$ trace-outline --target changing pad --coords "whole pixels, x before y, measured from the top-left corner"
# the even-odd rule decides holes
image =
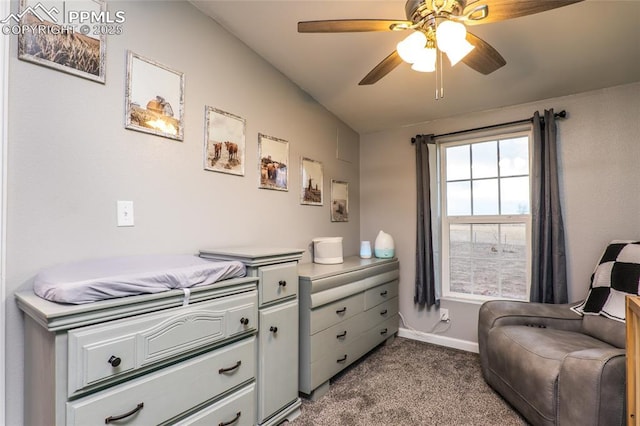
[[[225,279],[246,276],[245,265],[237,261],[212,261],[193,255],[143,255],[88,260],[63,264],[44,269],[35,277],[34,292],[39,296],[50,301],[75,304],[80,304],[103,300],[147,293],[157,293],[170,290],[206,285]]]

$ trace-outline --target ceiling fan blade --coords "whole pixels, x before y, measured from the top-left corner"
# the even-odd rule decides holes
[[[468,32],[467,33],[466,40],[474,46],[476,47],[466,56],[461,60],[469,67],[485,75],[492,73],[506,64],[505,59],[489,44],[480,38]]]
[[[394,69],[403,62],[403,61],[395,50],[389,55],[368,73],[359,83],[359,85],[370,85],[375,83]]]
[[[469,2],[463,11],[463,15],[468,15],[468,19],[465,20],[465,24],[470,25],[484,24],[535,14],[580,2],[584,0],[481,0]],[[487,6],[487,15],[483,17],[483,14],[479,12],[474,14],[474,9],[479,11],[485,6]]]
[[[306,21],[298,22],[298,33],[328,33],[351,32],[389,31],[409,28],[413,24],[411,21],[399,20],[356,19],[354,20],[336,20]]]

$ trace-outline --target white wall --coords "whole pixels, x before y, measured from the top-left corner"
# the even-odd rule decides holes
[[[418,125],[361,136],[361,235],[363,239],[373,239],[378,229],[383,229],[394,237],[401,266],[400,291],[400,309],[410,327],[427,333],[437,321],[438,313],[414,306],[415,230],[415,154],[410,139],[417,134],[439,134],[527,118],[536,110],[553,108],[557,112],[566,108],[569,117],[558,122],[559,157],[561,170],[561,188],[568,260],[569,297],[572,302],[585,296],[593,268],[606,244],[613,239],[640,239],[640,120],[640,83],[628,85],[429,122]],[[442,307],[450,309],[451,325],[441,336],[477,343],[477,316],[479,304],[443,300]]]
[[[186,2],[111,2],[110,10],[126,10],[124,34],[107,38],[107,81],[104,85],[16,59],[16,42],[12,40],[10,71],[7,242],[6,361],[7,425],[22,425],[23,393],[23,321],[14,301],[13,292],[31,288],[33,277],[41,268],[62,262],[104,256],[150,253],[195,253],[201,248],[247,245],[306,248],[314,236],[343,236],[345,254],[356,254],[359,240],[359,186],[358,153],[359,136],[225,30]],[[127,49],[185,73],[185,139],[181,142],[124,129],[124,92]],[[247,119],[245,177],[203,171],[204,105],[214,106]],[[289,192],[258,189],[257,133],[261,132],[290,141]],[[300,205],[300,156],[324,163],[324,207]],[[330,223],[329,192],[331,178],[350,183],[350,222]],[[133,200],[135,212],[135,228],[116,228],[116,200]],[[336,159],[338,137],[341,157],[350,161]],[[311,260],[307,252],[303,260]]]

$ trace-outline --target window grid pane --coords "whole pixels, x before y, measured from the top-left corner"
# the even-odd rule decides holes
[[[449,232],[450,239],[449,250],[449,288],[451,292],[490,297],[505,297],[524,300],[527,294],[526,260],[527,250],[526,225],[521,223],[513,224],[487,223],[489,224],[456,223],[450,225]]]
[[[446,148],[447,213],[448,216],[487,215],[524,215],[530,213],[529,192],[529,167],[528,136],[508,139],[455,146]],[[452,185],[455,181],[460,185]]]
[[[471,147],[472,152],[471,163],[472,179],[485,178],[493,178],[498,177],[498,146],[496,141],[490,141],[492,142],[487,142],[472,144]]]

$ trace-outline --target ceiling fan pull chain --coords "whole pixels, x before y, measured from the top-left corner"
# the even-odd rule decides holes
[[[440,99],[444,98],[444,87],[443,80],[444,70],[442,64],[442,53],[439,49],[436,59],[437,63],[436,66],[435,76],[436,80],[435,99],[436,101]]]
[[[444,98],[444,73],[443,58],[443,54],[441,50],[440,53],[440,99]]]

